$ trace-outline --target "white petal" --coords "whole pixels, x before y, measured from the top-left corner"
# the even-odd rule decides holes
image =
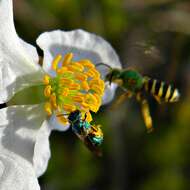
[[[41,67],[37,64],[38,60],[38,56],[35,48],[20,39],[17,34],[15,30],[13,19],[13,13],[12,0],[0,0],[0,58],[0,103],[6,102],[16,91],[23,88],[29,84],[27,83],[32,83],[37,81],[41,79],[43,71],[42,71]]]
[[[64,131],[69,130],[67,129],[71,126],[68,124],[64,125],[59,122],[58,121],[55,115],[52,115],[48,121],[49,125],[50,125],[52,130]]]
[[[38,178],[40,176],[46,171],[48,165],[48,161],[49,161],[51,155],[50,151],[49,138],[51,132],[51,128],[47,122],[48,121],[44,121],[38,132],[37,137],[36,135],[36,140],[34,150],[34,155],[33,159],[34,169]]]
[[[0,156],[7,156],[14,159],[14,162],[20,166],[21,165],[26,163],[33,169],[35,176],[39,176],[45,171],[50,155],[49,144],[48,140],[49,136],[51,130],[45,122],[43,123],[45,116],[44,109],[42,105],[37,105],[31,106],[13,106],[2,109],[0,109]],[[7,172],[7,177],[13,175],[11,170]],[[27,181],[23,180],[23,184]],[[16,174],[14,178],[21,180],[16,178]],[[28,188],[22,188],[25,189],[30,189]],[[23,165],[24,169],[25,165]]]
[[[46,32],[40,35],[37,40],[37,43],[39,46],[44,52],[44,58],[43,67],[46,72],[50,72],[51,67],[51,63],[54,57],[58,54],[62,54],[63,56],[67,53],[69,52],[73,52],[74,54],[74,60],[87,59],[89,59],[95,64],[103,62],[115,68],[121,68],[121,65],[118,57],[116,53],[109,43],[99,36],[96,35],[79,29],[80,30],[66,31],[57,30],[50,32]]]
[[[102,104],[104,105],[105,104],[109,104],[107,103],[111,102],[114,97],[116,88],[117,88],[117,85],[113,83],[112,82],[110,86],[109,82],[106,82],[105,88],[105,92],[104,95],[102,99]]]
[[[14,156],[8,155],[10,154],[5,151],[0,151],[0,189],[3,190],[26,190],[24,189],[31,190],[40,190],[39,184],[38,183],[37,178],[35,174],[32,166],[25,160],[19,157],[19,159],[15,154]]]

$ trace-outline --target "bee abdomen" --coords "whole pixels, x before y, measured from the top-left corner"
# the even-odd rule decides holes
[[[178,89],[173,86],[173,85],[165,83],[165,82],[154,79],[149,78],[145,78],[144,87],[145,90],[153,95],[156,99],[156,100],[160,102],[160,101],[171,102],[175,102],[179,100],[179,93]]]

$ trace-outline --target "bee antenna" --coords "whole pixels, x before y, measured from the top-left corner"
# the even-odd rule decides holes
[[[110,65],[103,63],[97,63],[95,67],[99,67],[99,66],[103,65],[110,69],[111,71],[112,67]]]
[[[111,85],[112,80],[113,76],[113,72],[111,72],[111,74],[109,78],[109,84]]]

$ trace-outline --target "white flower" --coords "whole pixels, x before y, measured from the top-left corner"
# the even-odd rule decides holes
[[[43,68],[38,65],[38,56],[35,48],[18,37],[14,26],[12,0],[0,0],[0,87],[0,103],[6,103],[19,91],[27,87],[35,85],[42,81],[45,73],[53,74],[50,68],[54,57],[58,54],[64,55],[69,52],[73,52],[75,61],[82,59],[90,59],[94,64],[102,62],[106,63],[113,67],[121,67],[118,57],[110,45],[100,37],[81,30],[77,30],[69,32],[60,31],[56,31],[44,33],[37,39],[37,43],[42,49],[44,53]],[[11,189],[19,190],[23,189],[32,190],[40,189],[37,178],[45,172],[50,157],[49,140],[48,140],[51,130],[56,129],[66,130],[69,125],[59,126],[55,116],[47,117],[42,104],[35,105],[18,105],[10,106],[6,108],[0,109],[0,189]],[[113,97],[116,86],[106,84],[105,93],[103,99],[103,103],[108,103]]]

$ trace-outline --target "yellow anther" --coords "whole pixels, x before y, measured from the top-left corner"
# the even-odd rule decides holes
[[[84,74],[80,73],[76,73],[75,78],[81,81],[86,81],[88,77]]]
[[[76,72],[80,71],[77,66],[76,68],[74,65],[70,65],[67,67],[69,71]]]
[[[78,68],[78,69],[81,73],[84,69],[84,66],[79,62],[74,62],[73,65],[74,67]]]
[[[101,126],[102,125],[92,125],[90,129],[91,129],[91,134],[92,132],[95,136],[102,137],[103,135],[103,133],[101,129],[100,130]]]
[[[82,103],[84,101],[84,97],[80,96],[75,96],[71,99],[74,99],[72,100],[78,103]]]
[[[84,102],[82,102],[81,105],[83,108],[84,109],[89,109],[90,108],[89,104],[88,104]]]
[[[94,84],[94,85],[91,86],[91,89],[95,91],[97,94],[102,95],[104,90],[103,88],[102,90],[102,87]]]
[[[66,78],[61,78],[60,81],[61,84],[67,86],[71,85],[72,83],[73,85],[73,80]]]
[[[74,74],[74,72],[68,70],[64,72],[63,75],[66,76],[73,76]]]
[[[64,89],[63,90],[63,91],[61,95],[65,97],[68,96],[69,92],[69,90],[70,89],[66,88]]]
[[[90,88],[87,81],[82,81],[81,84],[81,88],[84,90],[88,91]]]
[[[100,83],[100,79],[98,78],[94,78],[96,79],[92,79],[89,83],[90,86],[95,85],[93,84],[99,85]]]
[[[97,104],[99,104],[100,106],[101,102],[101,98],[98,94],[94,93],[93,95],[96,99],[97,100]]]
[[[102,89],[105,89],[105,85],[104,81],[100,79],[100,85]]]
[[[45,97],[49,97],[51,95],[51,91],[52,91],[51,85],[49,85],[45,87],[44,92]]]
[[[95,77],[95,74],[92,69],[90,69],[86,72],[84,73],[89,77],[93,77],[91,78]]]
[[[69,113],[77,109],[78,109],[82,112],[87,113],[87,120],[90,121],[92,120],[91,115],[89,111],[97,112],[99,108],[101,103],[101,97],[103,93],[104,89],[104,82],[100,78],[100,73],[96,69],[93,63],[89,60],[83,60],[75,62],[72,61],[73,56],[72,52],[65,55],[64,60],[60,54],[56,56],[52,63],[52,69],[56,71],[57,76],[52,78],[47,75],[44,78],[44,84],[46,85],[44,91],[45,96],[49,98],[49,102],[46,105],[46,111],[49,115],[55,112],[57,113],[61,113],[65,111]],[[62,123],[69,123],[62,113],[60,116],[57,115],[58,119]],[[60,62],[62,62],[62,67],[58,67]]]
[[[58,69],[57,70],[57,74],[63,74],[67,71],[68,71],[67,67],[62,67]]]
[[[68,122],[67,117],[66,119],[63,115],[59,114],[61,115],[57,115],[56,117],[58,121],[59,122],[64,125],[67,124],[68,124]]]
[[[105,87],[104,81],[99,78],[96,78],[92,79],[89,83],[89,85],[90,87],[94,85],[98,85],[101,86],[102,89],[106,88]]]
[[[63,107],[64,111],[68,112],[72,112],[76,110],[76,106],[71,104],[64,104]]]
[[[87,122],[91,122],[93,120],[90,112],[87,112],[86,115],[86,120]]]
[[[44,108],[46,112],[48,115],[49,117],[52,113],[52,107],[50,103],[48,102],[46,102],[44,106]]]
[[[45,75],[43,79],[43,83],[46,85],[48,85],[50,81],[50,76],[49,75]]]
[[[99,105],[89,104],[90,110],[96,113],[99,109]]]
[[[56,95],[54,94],[53,93],[50,97],[50,101],[53,108],[56,109],[57,109]]]
[[[80,85],[76,83],[72,83],[74,84],[70,84],[69,87],[70,90],[80,90]]]
[[[86,59],[82,60],[79,61],[79,62],[86,67],[90,69],[93,68],[95,68],[95,66],[90,60]]]
[[[94,73],[94,77],[99,78],[100,78],[100,73],[94,68],[93,68],[89,70],[92,70],[90,71]]]
[[[87,94],[86,94],[85,98],[85,102],[88,103],[92,103],[96,104],[99,102],[95,99],[97,98],[90,93],[89,93]]]
[[[52,69],[56,71],[58,67],[58,65],[61,59],[62,59],[62,55],[60,54],[58,54],[54,59],[52,63]]]
[[[64,60],[62,64],[62,66],[66,66],[67,65],[71,62],[73,57],[73,53],[67,53],[64,58]]]

